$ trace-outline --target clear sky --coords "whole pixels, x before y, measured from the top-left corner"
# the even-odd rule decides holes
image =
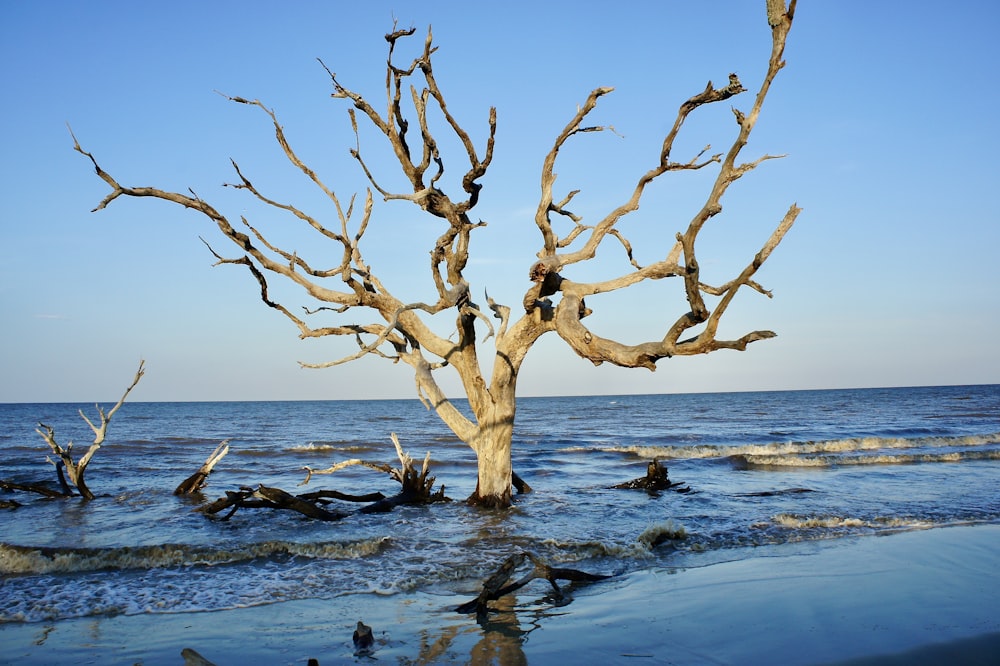
[[[385,41],[394,18],[403,26],[435,29],[435,71],[454,113],[482,146],[489,106],[498,108],[497,150],[476,213],[490,225],[474,239],[473,288],[517,309],[539,241],[533,221],[542,156],[592,88],[614,86],[592,119],[619,132],[580,135],[558,167],[557,194],[581,188],[577,210],[592,219],[622,201],[637,176],[652,165],[679,103],[734,70],[750,90],[759,83],[770,44],[762,0],[627,2],[288,2],[0,2],[0,115],[4,131],[0,234],[4,255],[0,268],[0,402],[116,400],[144,357],[148,371],[131,400],[329,399],[415,396],[410,368],[376,359],[323,371],[300,369],[297,362],[338,358],[346,348],[330,340],[302,342],[289,321],[263,305],[249,274],[235,266],[215,266],[199,235],[231,254],[207,219],[163,202],[121,200],[99,213],[89,212],[108,192],[85,158],[73,151],[66,123],[97,160],[123,183],[193,191],[237,219],[252,203],[220,184],[235,180],[228,158],[235,159],[257,186],[330,219],[330,211],[282,159],[264,114],[229,102],[213,91],[260,99],[276,110],[293,144],[344,199],[365,187],[347,151],[353,144],[343,100],[334,100],[318,56],[349,86],[378,101],[384,75]],[[695,392],[1000,382],[997,176],[1000,43],[1000,5],[992,0],[952,2],[801,1],[781,72],[744,158],[783,153],[734,185],[700,255],[708,281],[724,282],[748,261],[793,201],[804,208],[795,227],[758,276],[775,298],[744,292],[724,331],[734,338],[754,328],[773,329],[779,336],[739,352],[663,360],[655,373],[593,365],[573,355],[553,333],[528,356],[519,386],[522,395]],[[369,259],[388,287],[406,299],[430,299],[426,243],[395,245],[385,239],[437,230],[398,203],[375,210]],[[661,181],[625,232],[645,257],[659,257],[699,204],[703,181],[681,174]],[[602,332],[635,341],[657,337],[680,312],[675,285],[661,283],[596,305]],[[707,143],[722,151],[736,126],[724,107],[691,120],[674,156],[693,155]],[[258,212],[252,221],[282,237],[290,221]],[[379,169],[377,143],[369,134],[363,146]],[[304,246],[320,264],[324,247]],[[747,93],[733,102],[745,110],[752,101]]]

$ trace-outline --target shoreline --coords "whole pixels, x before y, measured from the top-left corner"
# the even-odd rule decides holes
[[[481,627],[472,616],[456,614],[453,608],[469,598],[450,591],[424,591],[390,596],[348,595],[329,600],[305,600],[215,612],[83,618],[54,623],[0,624],[0,664],[182,664],[181,649],[191,648],[219,666],[249,663],[302,664],[314,657],[323,665],[371,661],[353,656],[352,633],[358,619],[373,627],[376,638],[374,657],[384,663],[441,663],[556,664],[571,659],[581,664],[742,664],[755,663],[868,665],[878,663],[939,663],[944,659],[968,664],[991,663],[1000,652],[1000,573],[995,566],[1000,524],[956,526],[788,545],[768,550],[766,555],[686,569],[655,568],[640,570],[611,580],[570,589],[571,602],[558,606],[543,581],[532,582],[516,599],[494,602],[502,608]]]

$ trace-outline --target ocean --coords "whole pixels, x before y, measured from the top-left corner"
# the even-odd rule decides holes
[[[699,394],[522,398],[515,426],[514,469],[534,489],[506,512],[488,512],[464,504],[475,487],[475,455],[417,400],[280,402],[126,403],[110,423],[107,440],[88,466],[87,483],[97,496],[92,502],[0,491],[0,500],[16,500],[22,506],[0,510],[0,623],[49,623],[72,618],[213,611],[305,599],[335,600],[346,595],[398,595],[413,591],[475,597],[481,584],[509,554],[527,550],[558,566],[614,575],[649,569],[683,569],[761,557],[792,544],[806,552],[840,540],[962,524],[1000,523],[1000,385]],[[395,492],[398,485],[383,473],[357,465],[304,482],[306,466],[318,470],[353,457],[398,466],[390,433],[416,461],[430,451],[432,472],[453,502],[399,507],[387,514],[353,514],[334,522],[313,521],[293,512],[244,508],[225,520],[195,511],[199,505],[245,486],[272,485],[293,493],[330,489],[346,493]],[[40,421],[54,427],[59,443],[73,440],[79,457],[93,438],[77,410],[97,419],[94,405],[60,404],[0,404],[0,480],[56,483],[47,445],[34,429]],[[201,499],[173,496],[173,491],[226,438],[232,448],[213,473]],[[668,466],[670,478],[690,491],[649,493],[611,487],[642,475],[653,458]],[[338,502],[338,509],[351,512],[359,506]]]

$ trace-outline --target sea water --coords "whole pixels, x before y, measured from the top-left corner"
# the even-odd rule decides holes
[[[0,500],[15,500],[22,506],[0,510],[0,622],[48,622],[88,616],[196,612],[346,595],[396,595],[415,590],[474,597],[479,586],[509,554],[529,550],[554,564],[616,575],[648,568],[684,568],[769,554],[792,543],[818,549],[831,540],[950,525],[1000,522],[1000,385],[708,394],[524,398],[519,403],[514,439],[514,469],[533,489],[506,511],[484,511],[465,504],[476,483],[475,455],[418,401],[126,403],[112,420],[106,441],[87,468],[87,483],[98,496],[94,501],[0,492]],[[321,522],[287,511],[243,508],[225,520],[196,511],[200,505],[243,487],[276,486],[294,494],[328,488],[346,493],[394,493],[398,485],[386,474],[358,465],[305,481],[305,468],[320,469],[353,458],[399,466],[390,433],[418,463],[430,451],[431,472],[452,502],[400,507],[386,514],[357,514],[358,505],[339,503],[332,507],[351,514],[339,521]],[[0,480],[57,485],[48,447],[34,430],[39,422],[52,426],[60,443],[75,441],[74,455],[82,455],[93,436],[77,412],[99,419],[93,404],[0,404]],[[174,497],[173,489],[200,466],[222,440],[230,440],[230,453],[217,466],[202,497]],[[611,487],[642,475],[653,458],[668,466],[670,478],[690,490],[652,493]]]

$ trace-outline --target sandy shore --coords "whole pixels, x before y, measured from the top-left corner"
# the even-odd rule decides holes
[[[302,601],[213,613],[98,618],[49,624],[0,625],[0,664],[182,664],[181,649],[191,647],[220,666],[251,664],[303,664],[312,656],[322,664],[376,663],[615,664],[927,664],[938,663],[995,664],[1000,650],[1000,525],[953,527],[831,542],[789,545],[760,557],[752,551],[739,553],[745,559],[693,569],[643,571],[574,590],[572,602],[559,606],[546,599],[547,584],[536,580],[520,595],[518,612],[498,612],[485,627],[451,609],[468,598],[448,592],[375,597],[357,594],[326,602]],[[358,618],[374,627],[377,638],[375,657],[354,658],[351,634]]]

